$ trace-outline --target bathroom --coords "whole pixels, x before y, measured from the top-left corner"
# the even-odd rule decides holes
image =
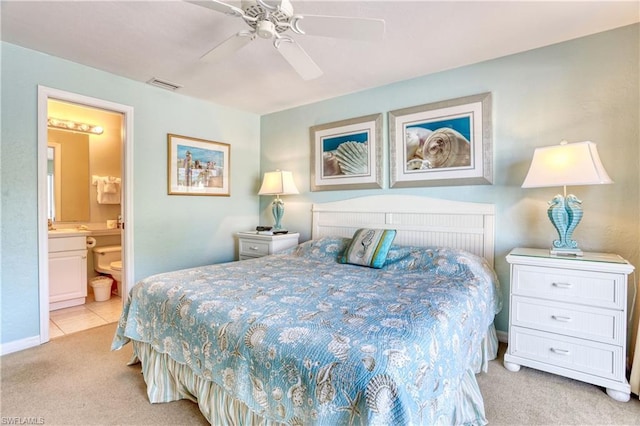
[[[100,288],[92,286],[98,276],[112,277],[106,273],[110,268],[97,268],[94,259],[99,256],[100,248],[121,246],[122,239],[120,194],[122,189],[122,156],[123,114],[67,102],[48,99],[48,160],[47,185],[48,217],[55,231],[49,233],[50,295],[50,310],[49,333],[51,338],[117,321],[122,308],[122,301],[115,281],[111,289],[106,289],[106,280]],[[53,246],[63,240],[61,234],[55,233],[66,230],[80,230],[77,236],[86,236],[86,252],[82,258],[82,269],[86,266],[86,274],[82,271],[80,286],[84,285],[82,297],[76,291],[74,298],[56,295],[67,291],[57,288],[59,280],[52,275],[55,271],[65,267],[62,262],[56,267],[52,252],[52,237],[57,239]],[[64,127],[75,126],[69,122],[88,124],[101,127],[96,133],[73,131]],[[105,191],[105,182],[112,183],[109,191]],[[118,256],[118,251],[111,250],[110,256]]]

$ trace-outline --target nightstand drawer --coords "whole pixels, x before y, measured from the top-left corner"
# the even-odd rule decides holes
[[[572,304],[518,296],[513,296],[511,305],[512,315],[512,325],[563,334],[569,336],[588,339],[605,343],[623,345],[622,339],[627,337],[621,335],[624,327],[622,315],[623,311],[597,308]]]
[[[269,254],[270,243],[266,241],[261,241],[246,239],[239,239],[239,255],[256,256],[264,256]]]
[[[295,233],[277,234],[273,235],[267,234],[259,234],[252,231],[250,232],[239,232],[235,235],[238,240],[238,256],[239,260],[243,260],[257,258],[277,253],[297,245],[299,241],[299,234]]]
[[[611,273],[531,266],[527,265],[513,265],[512,274],[512,293],[514,294],[601,307],[623,309],[627,307],[623,305],[626,275]]]
[[[608,379],[619,380],[624,376],[621,360],[623,360],[622,347],[613,345],[609,345],[542,332],[512,326],[510,330],[509,343],[509,353],[517,357],[529,359],[536,362],[564,368],[578,372]]]

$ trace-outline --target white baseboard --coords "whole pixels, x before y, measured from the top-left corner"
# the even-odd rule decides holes
[[[40,336],[34,336],[28,338],[6,343],[0,345],[0,356],[16,352],[33,347],[40,345]]]
[[[496,330],[497,337],[499,342],[506,343],[508,343],[508,332],[504,331]]]

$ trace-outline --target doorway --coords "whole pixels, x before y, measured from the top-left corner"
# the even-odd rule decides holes
[[[48,124],[50,101],[64,102],[79,106],[121,115],[122,119],[121,132],[121,187],[122,193],[120,210],[124,227],[121,237],[123,274],[120,295],[128,294],[129,285],[133,280],[134,275],[133,236],[133,202],[132,198],[133,178],[133,108],[128,106],[46,87],[39,85],[38,90],[38,245],[39,249],[40,343],[44,343],[50,340],[49,327],[50,314],[49,297],[48,231],[47,220],[49,216],[48,163]],[[123,303],[127,297],[122,297]]]

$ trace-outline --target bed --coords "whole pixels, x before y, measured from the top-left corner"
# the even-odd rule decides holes
[[[140,361],[149,399],[152,403],[191,398],[211,424],[322,425],[401,424],[486,424],[483,401],[475,377],[497,353],[497,341],[492,321],[501,308],[500,293],[493,267],[494,205],[430,199],[424,197],[387,195],[312,205],[312,239],[280,253],[266,257],[164,273],[146,278],[133,287],[119,322],[111,349],[133,343],[134,363]],[[342,262],[355,243],[358,229],[386,230],[396,235],[381,264],[376,268]]]

